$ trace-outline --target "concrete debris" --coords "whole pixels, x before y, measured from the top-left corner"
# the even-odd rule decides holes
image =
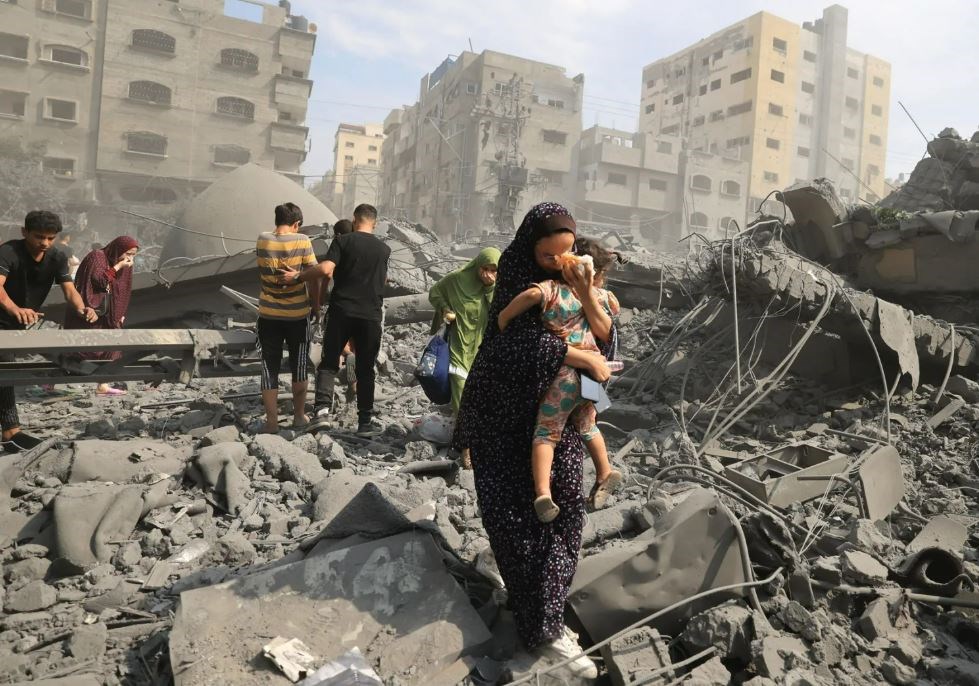
[[[600,662],[612,683],[874,684],[963,683],[979,678],[974,617],[979,491],[979,347],[970,292],[979,289],[973,180],[977,145],[945,132],[902,193],[876,207],[849,207],[825,179],[781,192],[792,218],[764,217],[735,238],[694,248],[685,266],[621,248],[627,261],[610,274],[609,284],[624,307],[616,326],[625,369],[608,388],[613,405],[602,417],[613,461],[627,477],[608,508],[589,513],[570,604],[588,645],[611,637]],[[354,436],[355,407],[341,397],[326,432],[252,435],[262,411],[258,379],[205,377],[194,387],[131,383],[127,397],[91,399],[88,386],[22,387],[21,409],[30,427],[55,439],[36,454],[0,456],[0,683],[123,684],[290,683],[262,653],[275,637],[298,640],[312,657],[305,686],[347,683],[502,683],[548,666],[519,647],[506,592],[480,519],[474,472],[460,469],[451,446],[452,421],[427,402],[411,375],[431,319],[426,290],[479,246],[447,246],[415,223],[385,220],[378,224],[396,259],[378,370],[378,410],[388,429],[370,440]],[[230,256],[226,273],[202,264],[185,268],[192,276],[163,295],[172,310],[206,309],[221,282],[235,290],[254,280],[250,261]],[[215,307],[213,323],[235,310]],[[584,493],[594,474],[585,464]]]

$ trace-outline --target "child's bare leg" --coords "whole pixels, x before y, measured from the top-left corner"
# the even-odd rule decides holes
[[[594,436],[590,438],[585,438],[585,445],[595,468],[596,476],[596,481],[601,482],[606,480],[612,471],[608,455],[607,447],[603,436],[600,432],[596,432]]]
[[[544,523],[548,523],[554,520],[560,512],[560,507],[553,501],[550,491],[550,480],[554,451],[554,447],[551,443],[535,442],[532,447],[532,453],[531,458],[535,492],[534,509],[539,520]]]
[[[551,471],[554,454],[554,447],[547,443],[539,442],[532,445],[532,470],[534,485],[535,497],[550,495],[550,483]]]

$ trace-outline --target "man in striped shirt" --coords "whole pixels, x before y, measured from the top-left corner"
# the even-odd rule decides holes
[[[301,209],[293,203],[287,202],[275,208],[275,232],[262,232],[257,240],[256,251],[261,283],[259,303],[258,333],[263,362],[261,380],[262,397],[266,415],[264,433],[278,433],[278,381],[284,344],[288,350],[291,373],[294,410],[293,428],[302,428],[309,422],[304,410],[308,382],[308,366],[311,325],[311,318],[319,309],[319,288],[312,289],[312,299],[305,283],[281,285],[277,277],[285,271],[299,270],[317,263],[310,239],[299,231],[303,221]]]

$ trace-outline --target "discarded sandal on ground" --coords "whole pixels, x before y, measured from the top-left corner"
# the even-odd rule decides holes
[[[560,512],[559,506],[555,503],[550,495],[543,495],[536,498],[534,502],[534,508],[539,520],[544,523],[550,523],[557,517]]]
[[[593,509],[600,509],[604,507],[607,502],[609,496],[617,490],[622,481],[622,474],[617,470],[612,470],[609,474],[603,481],[595,483],[588,498],[588,505]]]

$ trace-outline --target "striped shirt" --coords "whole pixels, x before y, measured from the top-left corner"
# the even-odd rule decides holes
[[[259,316],[270,319],[291,320],[306,318],[310,312],[310,301],[305,283],[282,285],[278,284],[279,270],[289,268],[301,271],[317,262],[309,237],[299,233],[277,234],[270,232],[262,232],[259,237],[256,246],[257,260],[261,282],[261,291],[259,299]]]

